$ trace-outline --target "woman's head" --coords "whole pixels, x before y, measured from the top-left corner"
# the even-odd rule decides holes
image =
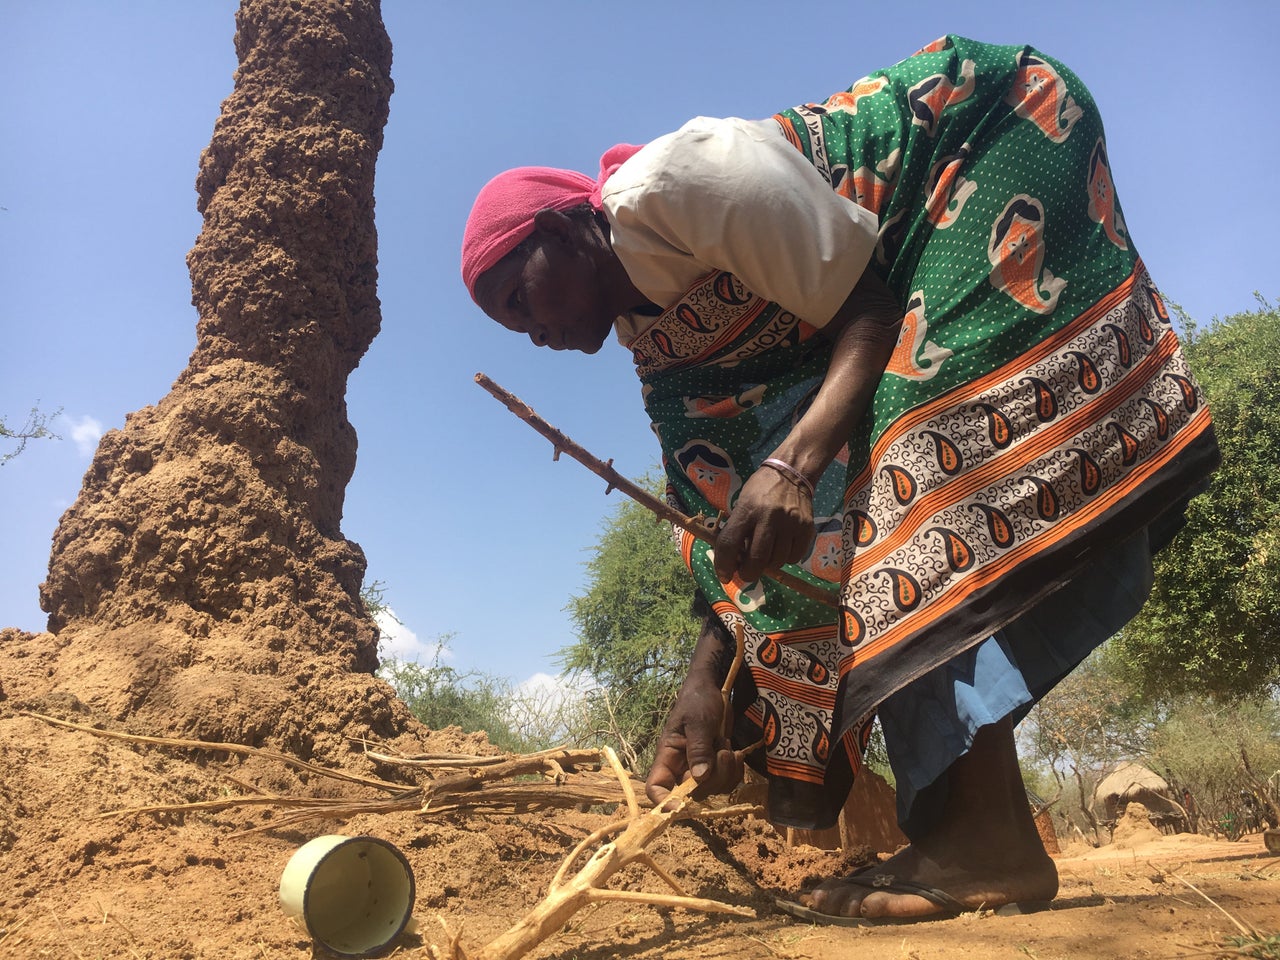
[[[534,232],[534,217],[541,209],[563,210],[589,202],[597,183],[587,176],[574,171],[543,167],[521,167],[500,174],[489,181],[480,191],[474,203],[464,231],[462,250],[462,278],[474,300],[476,280]]]
[[[562,211],[545,208],[534,215],[532,232],[496,263],[479,275],[472,288],[472,297],[485,313],[508,329],[528,335],[535,345],[595,353],[609,337],[616,317],[632,307],[619,297],[619,278],[629,287],[625,274],[608,244],[607,227],[600,214],[587,203]]]
[[[543,167],[525,167],[508,171],[490,180],[476,198],[463,235],[462,277],[474,301],[491,317],[510,329],[528,334],[537,345],[595,353],[607,338],[615,316],[636,306],[634,289],[609,245],[609,225],[599,210],[601,188],[607,177],[640,148],[621,144],[602,156],[600,177],[595,180],[574,171]]]

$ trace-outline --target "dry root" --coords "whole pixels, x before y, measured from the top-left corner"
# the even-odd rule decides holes
[[[415,810],[427,815],[462,813],[521,813],[556,808],[627,803],[627,792],[619,787],[617,778],[599,771],[605,760],[601,750],[560,747],[531,754],[493,757],[403,758],[368,751],[369,757],[383,764],[418,769],[427,779],[427,783],[414,787],[314,765],[288,755],[237,744],[134,735],[92,727],[24,710],[23,714],[57,726],[102,737],[151,746],[200,750],[266,758],[315,775],[376,789],[383,795],[364,799],[282,796],[233,780],[245,793],[213,800],[128,808],[100,813],[96,817],[111,818],[136,815],[218,811],[241,807],[270,807],[286,812],[269,823],[245,833],[280,829],[323,819],[345,819],[363,814],[379,814]],[[542,781],[513,780],[541,773]]]

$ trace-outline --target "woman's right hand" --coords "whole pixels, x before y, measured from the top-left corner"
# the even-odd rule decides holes
[[[769,570],[800,561],[812,547],[815,535],[813,508],[809,493],[800,489],[796,482],[771,468],[763,467],[752,474],[744,485],[724,526],[717,535],[714,554],[715,573],[722,583],[729,583],[736,573],[744,583],[753,582]]]
[[[735,755],[729,742],[721,734],[723,702],[720,688],[711,673],[699,670],[687,676],[664,727],[651,769],[646,780],[646,794],[655,805],[663,803],[674,788],[690,775],[699,783],[693,797],[701,798],[711,794],[726,793],[741,783],[744,764]]]

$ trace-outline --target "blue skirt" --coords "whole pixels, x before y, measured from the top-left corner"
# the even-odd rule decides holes
[[[1154,582],[1148,533],[1144,528],[1052,595],[983,642],[903,688],[882,703],[878,712],[897,789],[897,814],[907,837],[918,836],[937,822],[946,798],[944,771],[971,747],[977,729],[1009,717],[1018,723],[1039,700],[1093,651],[1139,612]],[[938,786],[922,795],[925,787]]]

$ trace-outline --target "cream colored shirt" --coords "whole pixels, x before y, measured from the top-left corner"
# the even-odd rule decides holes
[[[620,167],[603,186],[602,207],[610,223],[612,246],[634,284],[653,302],[665,308],[676,302],[697,280],[718,269],[733,273],[753,292],[775,302],[817,327],[827,323],[851,292],[874,251],[878,226],[876,215],[835,192],[803,154],[788,143],[776,122],[698,117],[675,132],[652,141]],[[653,319],[634,314],[617,318],[618,338],[627,343]]]

